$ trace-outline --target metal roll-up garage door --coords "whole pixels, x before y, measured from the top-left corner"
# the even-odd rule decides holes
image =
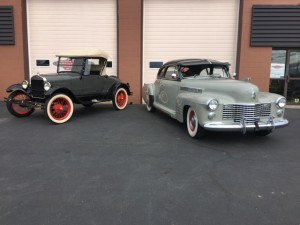
[[[107,68],[107,73],[111,75],[116,75],[117,71],[117,8],[116,1],[112,0],[87,0],[83,1],[79,0],[27,0],[28,39],[30,72],[31,76],[38,72],[41,74],[43,73],[56,72],[56,66],[52,64],[57,61],[56,54],[64,51],[76,49],[86,49],[99,48],[109,53],[109,57],[108,61],[111,61],[111,67]]]
[[[188,0],[184,1],[180,0],[144,0],[144,44],[143,48],[144,52],[143,79],[143,83],[150,83],[154,81],[158,70],[156,67],[162,62],[180,58],[206,58],[229,62],[231,65],[231,73],[235,72],[238,30],[238,20],[239,0]]]

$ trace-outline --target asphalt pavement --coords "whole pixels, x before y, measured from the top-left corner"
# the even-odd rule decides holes
[[[42,111],[38,110],[26,118],[16,118],[9,114],[4,103],[0,101],[0,225],[160,225],[273,225],[300,225],[300,109],[286,109],[286,116],[290,122],[290,126],[276,130],[266,138],[251,134],[229,133],[209,133],[205,138],[196,140],[189,137],[184,125],[162,113],[148,113],[143,105],[130,105],[123,111],[115,111],[111,104],[99,104],[87,109],[80,105],[76,106],[71,120],[65,124],[55,125],[49,122]]]

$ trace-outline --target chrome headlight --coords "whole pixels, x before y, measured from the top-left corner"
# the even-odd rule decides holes
[[[212,111],[218,110],[217,109],[219,105],[219,104],[218,100],[214,99],[210,99],[212,100],[209,100],[207,104],[209,110],[210,109]]]
[[[284,108],[286,104],[286,99],[283,97],[281,97],[277,99],[276,102],[276,106],[279,108]]]
[[[46,81],[44,84],[44,90],[47,91],[51,88],[51,86],[50,82]]]
[[[29,84],[30,83],[26,80],[24,80],[21,85],[22,85],[22,88],[26,90],[28,88]]]

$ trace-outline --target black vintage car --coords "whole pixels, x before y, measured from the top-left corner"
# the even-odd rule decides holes
[[[35,75],[31,78],[31,82],[25,80],[21,83],[10,86],[6,91],[10,94],[6,100],[7,109],[13,115],[17,117],[24,117],[28,116],[34,112],[35,108],[40,108],[44,110],[47,117],[53,122],[57,124],[67,122],[72,116],[74,107],[73,106],[74,103],[83,105],[89,107],[98,102],[112,101],[114,106],[118,110],[122,110],[127,106],[128,100],[128,95],[131,95],[129,84],[122,83],[116,76],[108,76],[105,71],[108,54],[100,50],[96,49],[94,50],[83,50],[66,52],[58,55],[57,73],[53,74],[39,75]]]

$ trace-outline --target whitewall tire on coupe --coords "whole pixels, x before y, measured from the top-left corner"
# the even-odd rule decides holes
[[[199,121],[197,115],[195,111],[192,107],[189,107],[187,114],[186,121],[187,129],[190,136],[194,138],[199,138],[203,136],[205,132],[201,126],[199,125]]]

